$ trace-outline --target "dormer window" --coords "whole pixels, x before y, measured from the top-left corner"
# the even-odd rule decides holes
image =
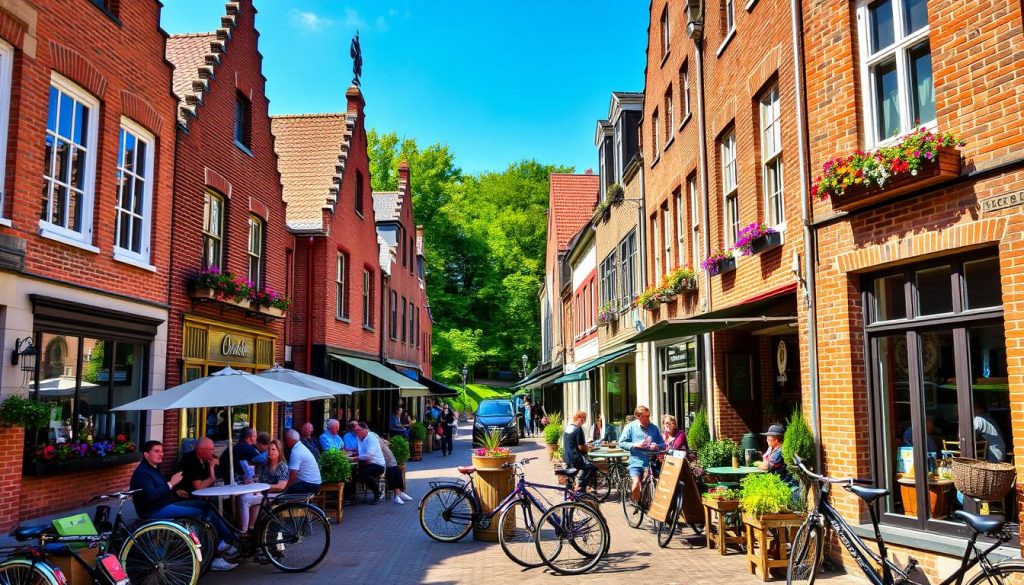
[[[236,92],[236,100],[234,118],[234,140],[237,145],[248,151],[251,150],[251,104],[247,97],[240,92]]]

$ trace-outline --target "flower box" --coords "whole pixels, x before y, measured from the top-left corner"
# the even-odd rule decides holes
[[[719,512],[732,512],[739,509],[740,501],[735,499],[723,499],[703,497],[702,502],[704,506]]]
[[[23,466],[23,475],[30,476],[42,476],[69,473],[95,469],[99,469],[135,463],[141,460],[141,452],[136,451],[131,453],[113,454],[102,457],[92,457],[70,460],[62,462],[34,462],[26,461]]]
[[[261,306],[256,309],[259,314],[267,316],[275,319],[279,318],[283,318],[285,315],[285,311],[274,307],[263,307]]]
[[[687,293],[696,291],[698,287],[696,278],[694,276],[690,278],[685,278],[680,280],[676,287],[676,293]]]
[[[766,233],[750,241],[750,248],[751,254],[758,254],[767,250],[781,246],[782,242],[782,234],[778,232],[772,232],[770,233]]]
[[[248,299],[239,300],[232,298],[218,297],[216,292],[210,288],[195,288],[191,293],[191,298],[204,301],[211,300],[222,304],[239,308],[248,311],[252,309],[252,302]]]
[[[961,168],[961,154],[958,148],[940,146],[935,160],[923,165],[914,176],[908,173],[892,177],[881,187],[858,184],[846,187],[841,195],[834,195],[830,197],[833,209],[840,211],[851,211],[952,180],[960,176]]]
[[[715,264],[715,269],[711,272],[711,276],[723,274],[734,271],[736,268],[736,262],[735,258],[724,258],[718,260]]]

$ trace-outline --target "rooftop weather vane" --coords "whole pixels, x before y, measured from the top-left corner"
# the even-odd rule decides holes
[[[351,43],[350,54],[353,60],[353,69],[354,77],[351,83],[359,88],[360,84],[360,79],[362,68],[362,61],[358,30],[357,31]]]

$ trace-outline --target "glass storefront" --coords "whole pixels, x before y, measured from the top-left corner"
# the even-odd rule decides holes
[[[696,413],[703,404],[700,375],[698,368],[697,338],[692,338],[679,343],[659,348],[659,354],[661,374],[661,394],[662,414],[674,415],[679,426],[688,429]]]

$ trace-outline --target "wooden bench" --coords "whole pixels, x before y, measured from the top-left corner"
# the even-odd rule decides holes
[[[758,518],[745,513],[743,519],[746,531],[747,560],[749,564],[750,574],[757,575],[755,569],[760,569],[762,581],[768,582],[771,569],[780,568],[785,569],[788,565],[788,547],[797,529],[804,522],[804,517],[799,514],[786,513],[768,515]]]

